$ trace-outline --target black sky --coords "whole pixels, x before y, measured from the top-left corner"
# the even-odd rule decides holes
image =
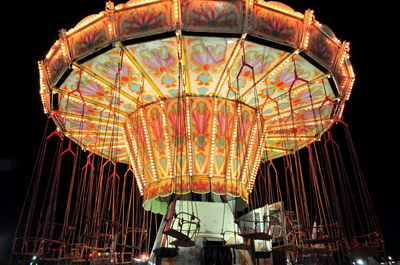
[[[326,1],[299,1],[283,1],[297,11],[303,12],[308,8],[313,9],[318,20],[331,28],[339,39],[349,41],[351,45],[351,60],[356,73],[356,81],[352,95],[346,106],[344,117],[350,128],[387,244],[388,254],[400,257],[400,192],[398,183],[400,162],[399,125],[400,87],[398,83],[400,72],[398,65],[400,61],[398,36],[400,32],[397,11],[390,1],[376,1],[372,5],[364,1],[357,2],[348,0]],[[104,10],[105,2],[101,0],[42,0],[40,1],[9,1],[1,3],[1,41],[2,47],[0,66],[1,70],[0,101],[1,112],[0,183],[0,262],[8,252],[11,236],[14,231],[42,136],[46,118],[43,114],[39,94],[37,61],[43,59],[48,50],[58,37],[58,30],[62,28],[69,29],[86,16]]]

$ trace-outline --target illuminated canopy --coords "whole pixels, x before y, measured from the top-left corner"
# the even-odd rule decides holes
[[[337,39],[330,29],[316,21],[311,10],[299,14],[281,3],[249,0],[243,1],[172,0],[149,1],[132,1],[115,6],[109,1],[106,11],[87,17],[69,31],[63,31],[43,61],[39,62],[42,100],[45,113],[50,114],[61,132],[83,148],[113,161],[130,164],[145,200],[188,192],[226,194],[247,199],[262,159],[273,159],[299,149],[318,139],[342,115],[344,104],[350,94],[355,77],[348,56],[349,44]]]

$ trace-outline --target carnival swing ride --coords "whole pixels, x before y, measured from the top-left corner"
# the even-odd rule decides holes
[[[349,98],[355,77],[349,58],[349,43],[338,39],[330,29],[316,20],[312,9],[300,14],[282,3],[259,0],[142,0],[132,0],[124,4],[107,3],[104,11],[87,17],[70,30],[63,30],[43,61],[39,62],[40,92],[45,114],[56,124],[54,130],[48,122],[30,186],[13,243],[14,258],[19,261],[42,262],[140,264],[337,264],[354,258],[378,255],[383,251],[383,243],[348,128],[342,117],[345,103]],[[332,128],[336,123],[347,140],[347,145],[341,146],[335,140]]]

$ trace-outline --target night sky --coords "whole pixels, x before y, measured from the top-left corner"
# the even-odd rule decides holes
[[[376,1],[372,5],[360,0],[359,5],[350,0],[324,1],[296,1],[292,0],[283,2],[301,13],[309,8],[314,10],[317,20],[331,28],[339,39],[349,41],[351,59],[356,75],[356,80],[352,95],[346,106],[344,117],[349,125],[386,242],[386,248],[389,255],[400,257],[400,198],[399,186],[396,180],[399,176],[399,121],[400,89],[398,82],[400,71],[397,66],[400,58],[397,38],[399,34],[397,10],[387,1]],[[58,38],[58,30],[62,28],[70,29],[86,16],[104,10],[105,2],[101,0],[60,0],[54,1],[7,1],[1,3],[1,37],[2,53],[0,62],[2,83],[0,87],[1,111],[0,184],[0,263],[5,260],[15,228],[41,140],[46,117],[43,113],[39,93],[37,61],[43,59],[49,48]],[[124,1],[115,1],[116,4]]]

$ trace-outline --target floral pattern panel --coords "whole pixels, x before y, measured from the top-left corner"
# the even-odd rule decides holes
[[[81,101],[96,105],[106,110],[118,111],[123,114],[126,115],[131,112],[136,108],[136,103],[132,99],[125,96],[121,93],[117,93],[114,84],[107,83],[83,71],[76,69],[69,76],[60,87],[60,90],[67,95]]]
[[[223,72],[236,44],[236,39],[230,38],[197,37],[185,37],[185,44],[187,52],[187,57],[188,65],[187,65],[189,76],[190,93],[197,95],[211,95],[214,93]]]
[[[177,95],[179,87],[179,71],[177,51],[178,51],[176,38],[168,38],[149,42],[145,45],[141,44],[128,45],[129,51],[140,65],[164,97],[172,97]]]
[[[291,107],[295,109],[302,103],[309,103],[310,99],[307,95],[309,86],[308,82],[312,80],[316,80],[323,77],[323,73],[311,64],[306,61],[303,57],[297,55],[279,71],[267,78],[247,99],[247,103],[254,106],[254,102],[258,102],[259,105],[263,107],[262,111],[265,117],[275,116],[279,113],[281,114],[285,112],[290,111]],[[319,94],[324,93],[324,88],[312,90]],[[290,94],[290,98],[298,97],[292,101],[292,107],[290,104],[289,94]],[[329,88],[326,89],[329,93]]]
[[[328,32],[332,32],[323,25],[320,26],[314,25],[310,29],[310,37],[309,44],[307,48],[307,53],[313,58],[322,64],[329,68],[333,66],[334,63],[339,50],[339,46],[332,38]]]
[[[68,37],[69,46],[71,50],[72,58],[78,59],[103,47],[109,44],[111,37],[108,30],[108,19],[105,17],[85,27],[69,36]]]
[[[148,132],[149,142],[151,146],[153,158],[155,163],[156,170],[160,180],[163,180],[169,177],[170,167],[172,166],[170,161],[168,155],[170,155],[169,145],[166,138],[166,129],[163,125],[163,117],[164,111],[159,104],[153,104],[144,110],[144,115]]]
[[[158,33],[165,31],[172,30],[171,17],[171,1],[164,1],[153,4],[137,7],[124,9],[116,13],[117,26],[118,30],[118,35],[121,39],[125,39],[136,38],[140,36],[153,34]]]
[[[232,101],[219,101],[217,106],[216,119],[217,119],[216,126],[216,131],[214,151],[214,163],[213,168],[215,176],[223,177],[226,175],[227,163],[229,156],[230,149],[229,148],[231,144],[233,134],[235,111],[235,103]]]
[[[45,64],[46,63],[49,80],[52,86],[55,86],[57,82],[63,73],[67,70],[69,63],[67,59],[64,55],[61,46],[61,42],[57,42],[53,45],[52,49],[53,51],[51,56],[45,60]]]
[[[191,136],[193,168],[194,172],[193,180],[193,190],[200,193],[209,192],[209,182],[211,151],[211,142],[213,119],[213,102],[212,98],[203,97],[205,98],[195,98],[195,100],[190,100],[191,126]]]
[[[167,132],[170,140],[169,142],[172,162],[172,171],[175,178],[175,193],[186,193],[190,191],[190,184],[189,171],[193,166],[193,162],[189,160],[189,154],[191,151],[191,142],[189,138],[187,127],[187,117],[185,109],[183,107],[183,99],[179,100],[167,100],[165,103],[165,107]]]
[[[265,38],[272,41],[287,45],[293,47],[298,47],[303,28],[303,22],[301,19],[285,14],[277,12],[259,5],[254,5],[254,16],[252,16],[252,24],[251,33],[262,38]]]
[[[252,42],[245,41],[233,63],[230,72],[230,78],[226,80],[224,85],[221,90],[220,96],[235,100],[239,96],[243,96],[247,91],[249,101],[243,100],[248,104],[254,106],[257,104],[256,100],[253,95],[255,91],[248,92],[256,83],[260,82],[262,83],[266,76],[281,59],[289,53]]]
[[[228,32],[231,33],[240,33],[242,29],[241,28],[243,16],[241,15],[243,11],[242,8],[241,1],[233,0],[235,1],[204,1],[188,0],[183,2],[183,11],[182,11],[184,27],[185,30],[196,31]]]
[[[118,93],[123,97],[135,104],[128,105],[126,104],[122,107],[127,111],[132,111],[136,110],[133,108],[136,104],[141,105],[150,103],[156,100],[157,96],[151,88],[147,81],[142,74],[132,63],[128,57],[128,55],[123,52],[118,48],[114,48],[84,64],[85,67],[92,71],[98,76],[97,79],[105,80],[108,85],[112,87],[117,87]]]

